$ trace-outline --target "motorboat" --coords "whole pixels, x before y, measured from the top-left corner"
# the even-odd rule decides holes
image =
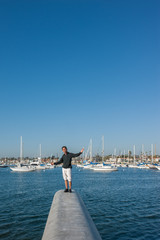
[[[34,161],[30,163],[30,166],[34,167],[36,171],[37,170],[45,170],[46,168],[46,166],[45,165],[40,163],[39,161],[35,162]]]
[[[48,163],[44,166],[48,169],[51,169],[55,168],[55,165],[53,165],[49,163]]]
[[[0,168],[7,168],[8,166],[9,165],[1,164],[0,163]]]

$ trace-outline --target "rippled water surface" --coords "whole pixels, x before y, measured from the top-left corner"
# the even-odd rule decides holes
[[[128,240],[134,239],[141,240],[160,240],[160,172],[151,170],[141,169],[129,169],[127,168],[121,169],[117,172],[108,173],[94,172],[91,170],[83,170],[73,167],[73,188],[79,192],[87,208],[101,235],[103,240],[120,240],[118,239]],[[60,168],[34,172],[22,173],[11,172],[9,168],[7,169],[0,169],[0,239],[7,240],[37,240],[41,239],[53,197],[57,190],[64,188],[64,185]]]

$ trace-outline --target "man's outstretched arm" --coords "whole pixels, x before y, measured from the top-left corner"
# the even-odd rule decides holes
[[[53,164],[56,165],[63,163],[63,157],[60,157],[62,158],[58,161]]]
[[[71,157],[74,157],[72,158],[80,156],[83,152],[84,151],[84,147],[80,152],[75,154],[73,153],[71,153]]]

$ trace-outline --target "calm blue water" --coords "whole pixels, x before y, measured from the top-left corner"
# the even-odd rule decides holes
[[[100,173],[89,170],[81,170],[75,167],[73,169],[73,188],[79,192],[89,211],[101,235],[103,240],[120,240],[118,239],[129,240],[133,239],[140,240],[156,240],[160,239],[160,172],[151,170],[139,169],[121,169],[117,172],[107,173]],[[0,169],[0,239],[7,240],[37,240],[41,239],[53,197],[56,191],[64,188],[61,171],[61,167],[56,169],[25,173],[10,172],[10,169]]]

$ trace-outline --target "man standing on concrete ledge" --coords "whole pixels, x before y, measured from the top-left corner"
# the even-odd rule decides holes
[[[65,184],[66,190],[65,188],[64,192],[68,192],[68,181],[69,183],[69,192],[73,192],[71,191],[72,179],[72,171],[71,173],[72,166],[71,164],[72,158],[77,157],[83,153],[84,149],[80,150],[82,151],[76,154],[71,153],[67,151],[67,147],[65,146],[63,146],[62,149],[63,153],[64,153],[60,160],[59,161],[54,163],[54,165],[57,165],[63,163],[62,167],[62,171],[64,182],[65,180]]]

